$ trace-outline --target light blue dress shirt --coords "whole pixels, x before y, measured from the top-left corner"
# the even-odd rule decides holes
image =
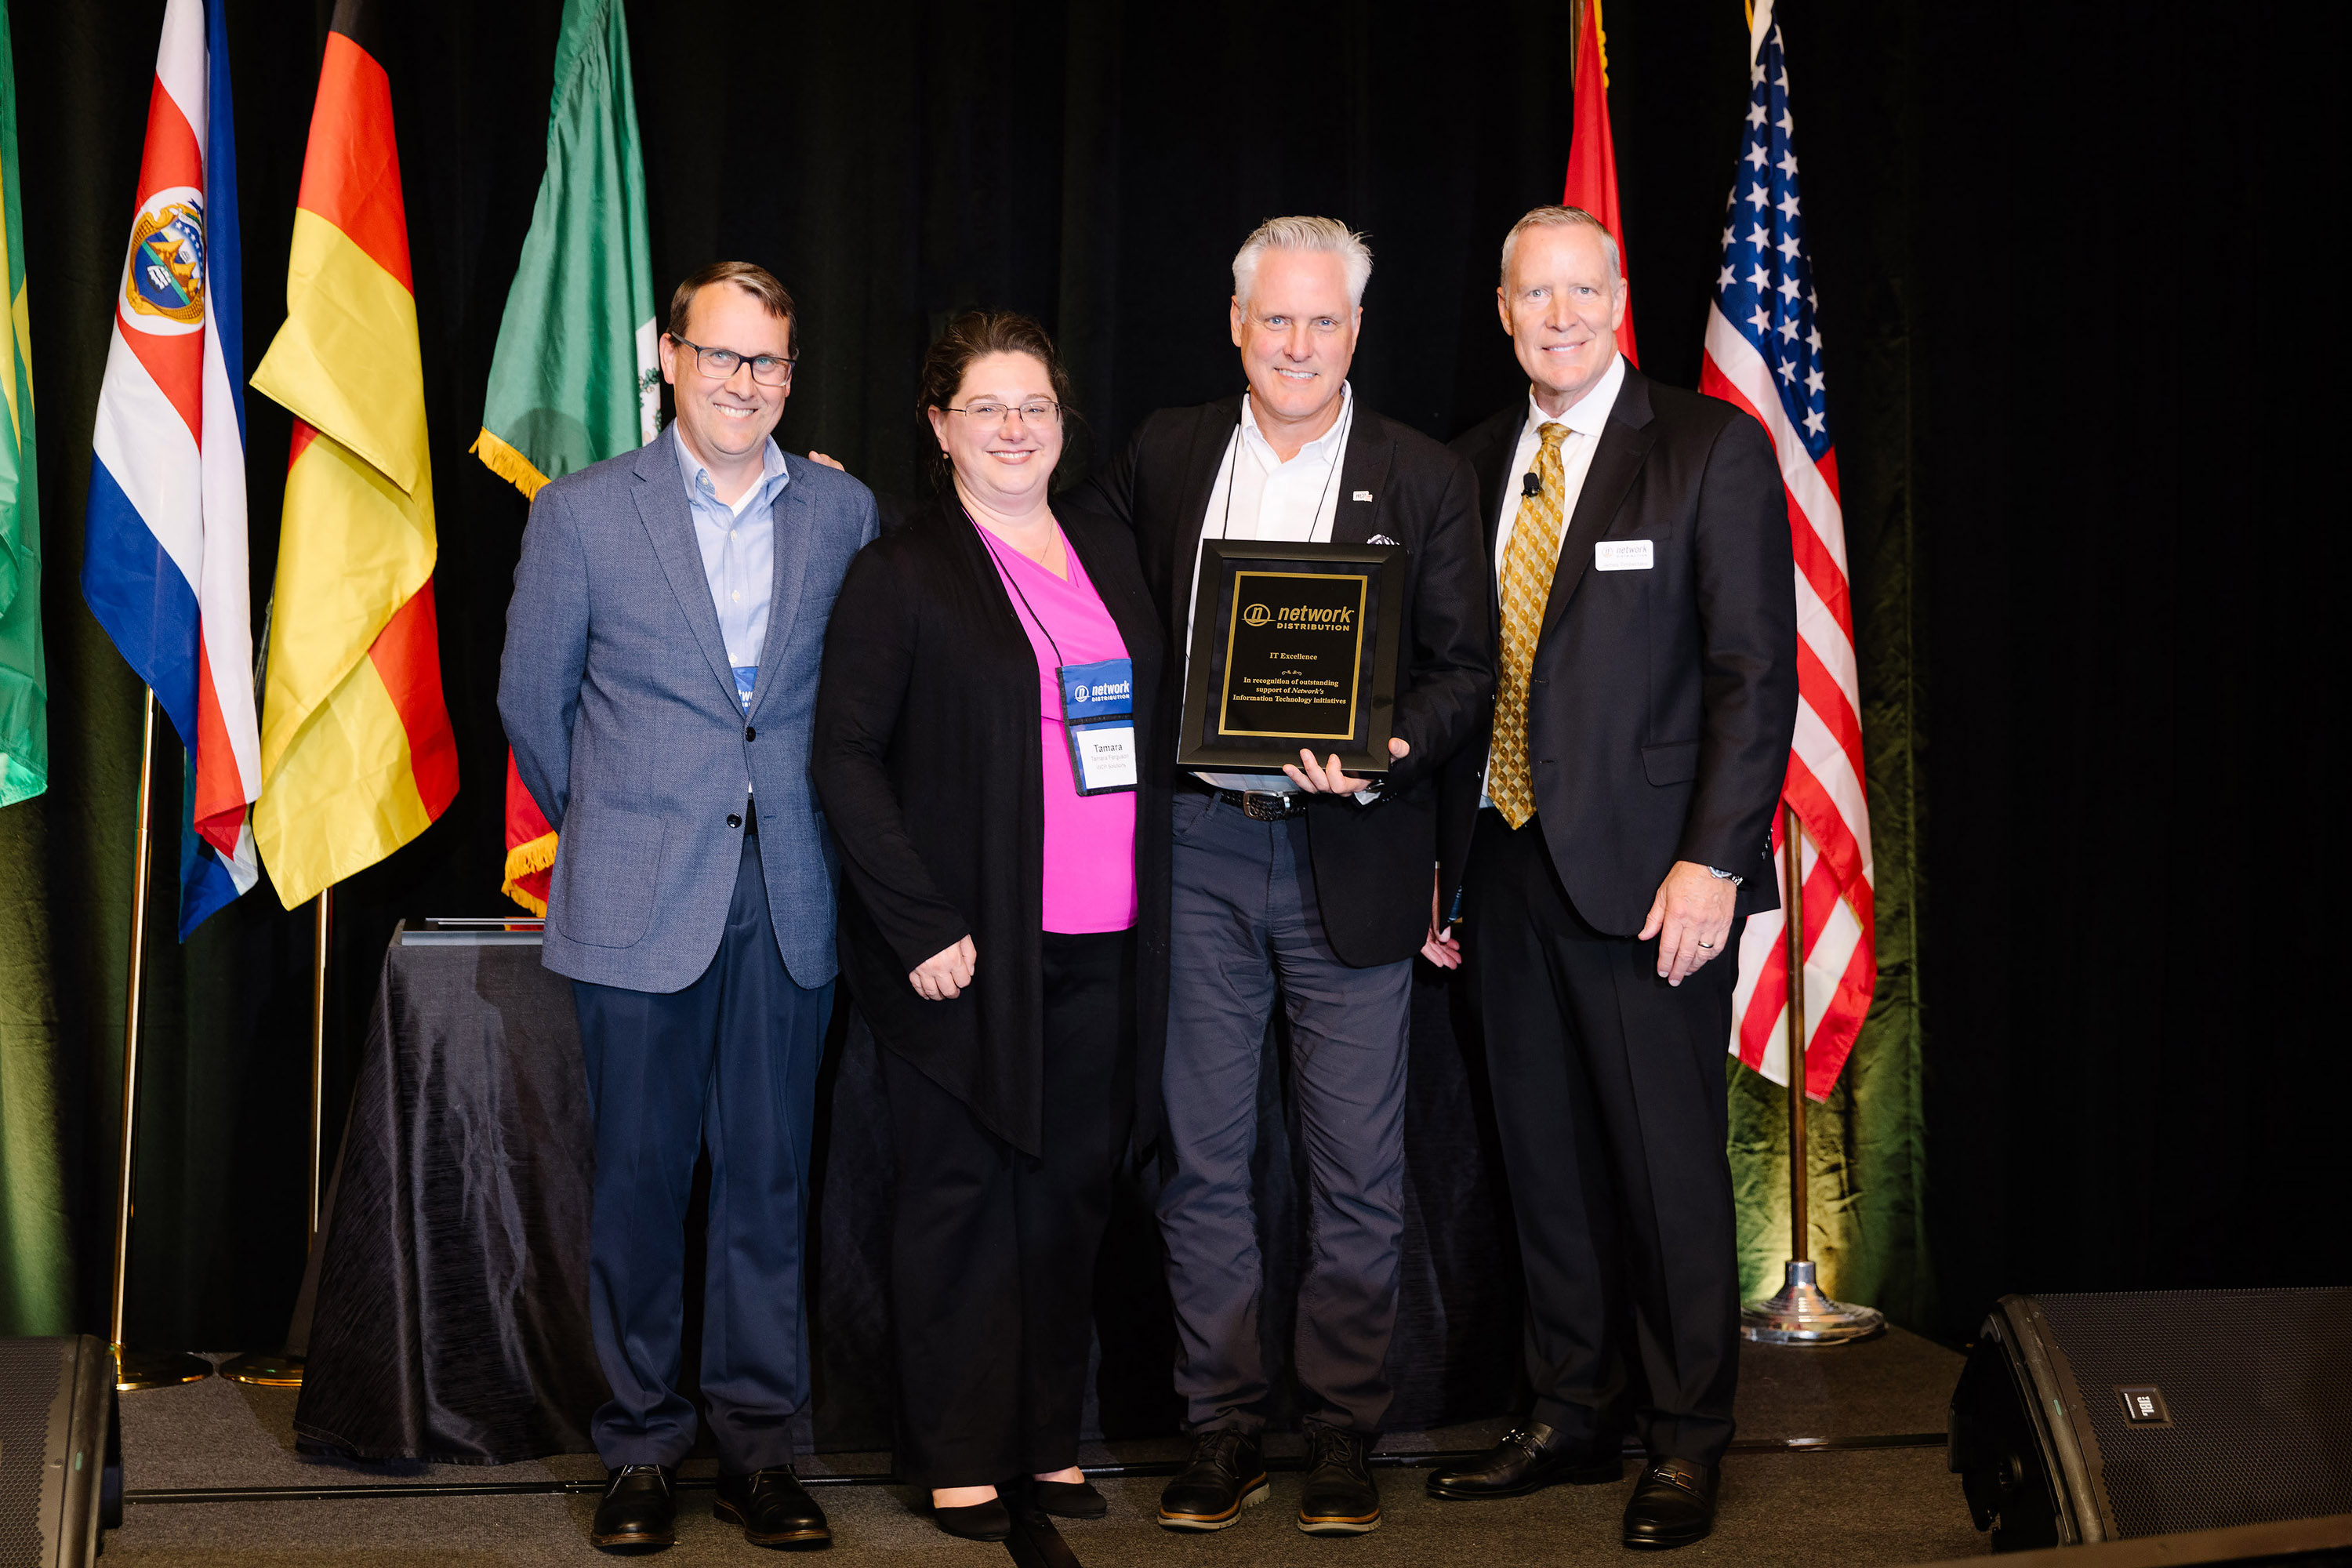
[[[731,506],[717,498],[710,474],[672,426],[701,558],[740,700],[748,714],[767,629],[773,570],[773,502],[790,479],[783,454],[772,437],[765,445],[761,479]]]

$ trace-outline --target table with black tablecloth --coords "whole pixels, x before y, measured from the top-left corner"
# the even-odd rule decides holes
[[[387,951],[337,1169],[292,1347],[309,1356],[295,1426],[303,1445],[361,1458],[495,1464],[590,1448],[588,1419],[606,1393],[589,1332],[586,1268],[593,1148],[571,983],[541,968],[539,946],[501,931],[467,942],[401,931]],[[1389,1426],[1407,1431],[1504,1412],[1518,1386],[1518,1277],[1475,1056],[1456,1040],[1450,987],[1426,975],[1414,988],[1402,1310],[1391,1363],[1398,1392]],[[887,1268],[892,1162],[874,1042],[844,995],[820,1079],[809,1279],[816,1393],[801,1443],[820,1452],[889,1448],[894,1408]],[[1181,1407],[1169,1384],[1175,1344],[1150,1199],[1158,1173],[1149,1160],[1121,1185],[1097,1279],[1097,1373],[1087,1405],[1087,1436],[1146,1436],[1175,1432]],[[1269,1048],[1260,1095],[1260,1233],[1268,1265],[1263,1330],[1272,1348],[1288,1343],[1302,1237],[1298,1167],[1281,1050]],[[689,1237],[688,1376],[695,1367],[701,1249]],[[1274,1420],[1296,1419],[1286,1390]]]

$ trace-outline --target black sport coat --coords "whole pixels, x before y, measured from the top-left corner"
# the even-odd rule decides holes
[[[987,549],[952,496],[914,511],[856,556],[833,607],[815,703],[812,774],[842,853],[841,970],[877,1039],[964,1102],[987,1129],[1028,1154],[1039,1152],[1043,1088],[1042,868],[1043,814],[1037,668],[1032,644]],[[1136,1148],[1149,1147],[1160,1127],[1160,1051],[1165,1031],[1171,767],[1162,630],[1124,529],[1056,504],[1055,517],[1118,629],[1133,661],[1138,738],[1142,751],[1136,831],[1138,895]],[[950,1001],[924,1001],[909,985],[908,973],[968,934],[979,953],[974,984]]]
[[[1637,933],[1672,863],[1684,859],[1742,875],[1737,910],[1743,915],[1780,904],[1769,856],[1772,823],[1788,763],[1798,699],[1792,550],[1782,481],[1769,437],[1756,420],[1724,401],[1654,384],[1630,364],[1563,537],[1531,675],[1527,731],[1538,817],[1554,865],[1577,913],[1600,932]],[[1524,397],[1452,443],[1479,477],[1484,542],[1491,552],[1505,506],[1517,505],[1523,477],[1509,470],[1528,408]],[[1489,748],[1483,734],[1458,754],[1443,782],[1441,884],[1448,908],[1464,871]],[[1603,541],[1653,541],[1649,570],[1595,571],[1595,545]],[[1498,647],[1499,609],[1490,574],[1485,596]]]
[[[1392,764],[1375,804],[1318,798],[1306,816],[1317,895],[1328,941],[1342,962],[1359,968],[1396,962],[1416,952],[1427,930],[1436,837],[1437,779],[1456,752],[1486,728],[1493,684],[1492,614],[1482,606],[1492,592],[1478,522],[1477,481],[1464,460],[1419,431],[1372,412],[1358,401],[1339,477],[1332,542],[1366,543],[1378,537],[1406,549],[1406,583],[1392,733],[1409,742],[1409,755]],[[1239,394],[1207,405],[1160,411],[1146,418],[1125,451],[1071,498],[1122,520],[1133,529],[1142,569],[1173,640],[1183,638],[1205,512],[1227,447],[1240,426]],[[1180,704],[1183,649],[1171,657],[1171,716]]]

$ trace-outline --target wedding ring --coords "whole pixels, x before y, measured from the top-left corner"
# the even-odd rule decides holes
[[[1696,944],[1703,949],[1712,949],[1715,944],[1701,939]]]

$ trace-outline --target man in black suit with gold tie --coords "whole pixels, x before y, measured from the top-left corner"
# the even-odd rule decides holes
[[[1679,1547],[1712,1529],[1717,1467],[1732,1436],[1738,1302],[1724,1074],[1739,929],[1748,912],[1777,907],[1769,837],[1798,703],[1793,568],[1782,481],[1765,430],[1730,405],[1650,382],[1616,350],[1627,294],[1613,237],[1580,209],[1547,206],[1524,216],[1505,241],[1498,306],[1530,394],[1454,443],[1476,470],[1495,574],[1498,670],[1491,742],[1460,752],[1443,790],[1438,900],[1460,924],[1433,923],[1426,952],[1444,966],[1465,963],[1483,1028],[1528,1285],[1526,1356],[1535,1402],[1528,1418],[1478,1461],[1431,1475],[1432,1495],[1458,1500],[1517,1496],[1555,1482],[1616,1481],[1623,1431],[1637,1431],[1649,1460],[1622,1521],[1627,1547]]]

